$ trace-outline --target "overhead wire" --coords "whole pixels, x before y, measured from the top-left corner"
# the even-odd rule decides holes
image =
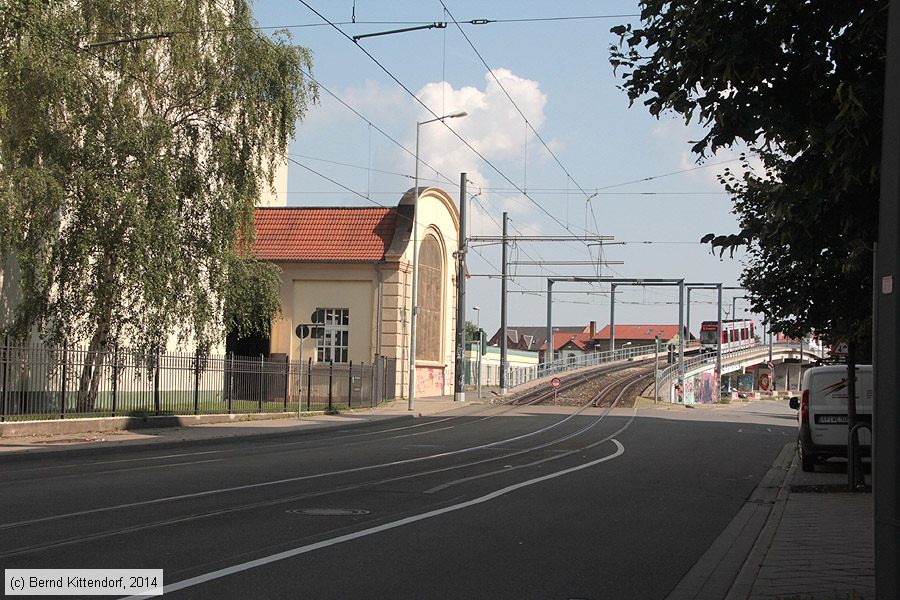
[[[329,23],[302,23],[300,24],[287,24],[250,27],[236,27],[185,29],[176,29],[159,32],[140,33],[121,31],[112,32],[108,31],[95,33],[100,36],[114,36],[125,37],[148,36],[181,35],[205,33],[216,33],[232,31],[245,31],[249,30],[266,31],[327,27]],[[542,22],[609,19],[616,18],[632,18],[639,17],[639,14],[610,14],[606,15],[584,15],[553,17],[541,17],[510,19],[471,19],[459,22],[468,25],[479,25],[509,23]],[[428,25],[434,21],[392,21],[388,20],[376,21],[361,21],[353,19],[349,21],[336,21],[335,25]]]
[[[532,124],[499,78],[472,41],[462,28],[443,0],[439,0],[445,12],[453,22],[474,53],[478,58],[524,122],[526,127],[524,173],[523,187],[520,191],[534,203],[537,204],[527,195],[527,150],[528,140],[527,131],[530,130],[543,146],[547,152],[566,175],[585,196],[589,204],[590,198],[587,193],[564,165]],[[563,228],[573,233],[566,223],[554,218]],[[593,256],[588,245],[589,256],[593,261]],[[597,264],[597,273],[599,278],[599,264]],[[596,235],[600,235],[598,225]]]
[[[313,7],[305,0],[297,0],[321,19],[330,25],[337,32],[351,42],[385,73],[394,82],[437,120],[441,120],[439,116],[428,106],[373,55],[363,46],[354,40],[334,23]],[[534,206],[562,227],[568,230],[566,225],[532,198],[501,170],[455,130],[445,122],[441,121],[445,127],[461,142],[495,172],[532,202]]]

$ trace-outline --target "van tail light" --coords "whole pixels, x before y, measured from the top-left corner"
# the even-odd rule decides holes
[[[800,413],[801,422],[805,423],[809,423],[809,389],[803,391],[801,396]]]

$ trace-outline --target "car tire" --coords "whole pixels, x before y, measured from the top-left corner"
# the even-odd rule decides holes
[[[803,451],[801,446],[800,451],[801,467],[803,472],[814,472],[814,466],[816,462],[816,458]]]

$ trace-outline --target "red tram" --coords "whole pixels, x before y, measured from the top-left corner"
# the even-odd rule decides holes
[[[753,346],[756,342],[754,326],[754,321],[747,319],[738,319],[736,320],[723,320],[721,338],[723,351]],[[705,321],[701,325],[700,338],[701,351],[716,351],[718,340],[718,321]]]

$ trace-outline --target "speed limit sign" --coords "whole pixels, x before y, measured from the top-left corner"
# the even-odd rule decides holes
[[[551,384],[553,388],[559,388],[561,384],[561,380],[557,377],[553,377],[551,380]]]

